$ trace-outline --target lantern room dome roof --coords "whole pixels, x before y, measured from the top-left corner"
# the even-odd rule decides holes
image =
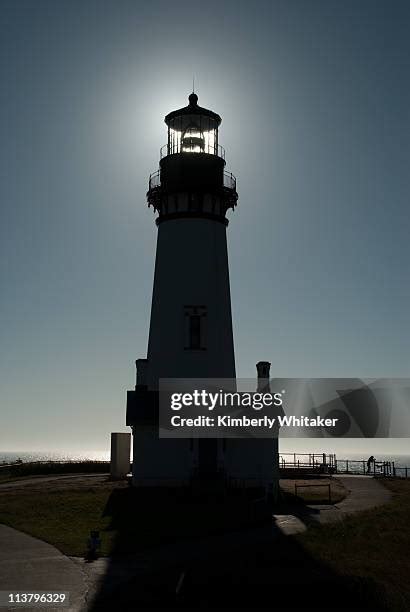
[[[167,125],[172,128],[178,127],[176,129],[183,131],[189,127],[195,119],[206,122],[207,128],[208,130],[215,129],[221,124],[221,117],[212,111],[199,106],[198,105],[198,97],[193,91],[189,96],[189,102],[188,106],[173,111],[166,115],[164,120]]]

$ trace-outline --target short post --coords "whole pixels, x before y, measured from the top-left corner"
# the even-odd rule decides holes
[[[93,530],[90,533],[90,537],[88,538],[87,545],[86,559],[91,561],[97,559],[98,553],[101,547],[101,541],[99,531]]]
[[[350,472],[349,471],[349,461],[347,458],[346,463],[346,473]]]
[[[111,449],[110,472],[111,479],[116,480],[125,479],[130,470],[130,457],[131,435],[130,433],[124,433],[111,433]]]

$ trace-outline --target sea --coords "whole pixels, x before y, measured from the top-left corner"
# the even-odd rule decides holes
[[[74,451],[76,452],[63,451],[0,451],[0,463],[12,463],[18,460],[25,462],[46,461],[109,461],[110,457],[110,450],[94,451]]]

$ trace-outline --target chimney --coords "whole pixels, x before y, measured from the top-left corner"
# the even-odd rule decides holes
[[[258,378],[257,385],[257,390],[260,391],[270,392],[270,386],[269,382],[270,376],[270,369],[271,363],[267,361],[259,361],[256,365]]]
[[[147,373],[148,359],[141,358],[135,361],[136,369],[136,387],[147,386]]]

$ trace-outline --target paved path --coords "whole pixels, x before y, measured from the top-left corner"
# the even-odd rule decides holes
[[[391,498],[391,492],[381,484],[380,480],[370,476],[359,475],[355,476],[343,475],[336,476],[351,493],[337,505],[335,506],[345,513],[350,513],[370,509],[389,502]]]
[[[321,523],[325,523],[340,520],[345,516],[353,514],[357,512],[371,509],[389,502],[391,495],[390,491],[383,486],[379,481],[372,476],[360,475],[337,475],[338,478],[349,492],[346,498],[340,502],[334,505],[308,506],[321,512],[312,515],[313,519]]]
[[[57,609],[75,612],[81,609],[84,603],[87,591],[84,573],[80,567],[54,547],[42,541],[4,525],[0,525],[0,591],[14,590],[30,592],[37,591],[70,592],[70,606]],[[30,610],[54,610],[58,608],[35,607]],[[31,608],[25,607],[26,612]],[[14,609],[10,607],[6,609]]]

